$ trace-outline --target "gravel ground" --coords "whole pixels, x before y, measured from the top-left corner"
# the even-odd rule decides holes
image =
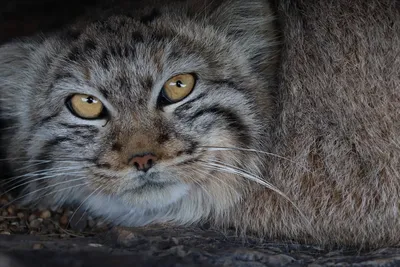
[[[84,237],[92,236],[105,231],[109,229],[108,225],[100,220],[95,220],[89,216],[87,216],[85,212],[74,209],[63,208],[59,209],[36,209],[22,206],[16,203],[15,202],[10,194],[2,195],[0,198],[0,234],[5,235],[17,234],[43,236],[59,238]]]

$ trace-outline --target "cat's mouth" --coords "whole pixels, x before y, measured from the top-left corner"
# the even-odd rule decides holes
[[[118,197],[123,203],[133,205],[134,207],[147,209],[150,208],[159,208],[164,207],[179,200],[181,198],[188,192],[190,187],[188,185],[174,181],[161,181],[157,182],[151,181],[147,181],[139,185],[133,186],[129,188],[125,188],[123,191],[119,192]]]
[[[159,182],[147,181],[138,186],[127,189],[121,192],[120,195],[122,196],[126,194],[145,193],[143,192],[150,191],[155,191],[164,189],[164,188],[174,184],[175,183],[169,182]]]

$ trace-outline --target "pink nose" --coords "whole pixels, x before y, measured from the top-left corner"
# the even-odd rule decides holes
[[[157,158],[154,154],[150,153],[145,153],[141,154],[135,155],[131,158],[130,163],[131,165],[135,166],[138,171],[142,171],[146,172],[156,163],[157,159]]]

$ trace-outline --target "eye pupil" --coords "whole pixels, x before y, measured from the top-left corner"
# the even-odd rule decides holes
[[[184,86],[183,85],[182,81],[178,80],[176,83],[176,86],[180,88]]]
[[[92,104],[94,101],[93,97],[89,96],[88,98],[87,96],[86,102],[90,104]]]

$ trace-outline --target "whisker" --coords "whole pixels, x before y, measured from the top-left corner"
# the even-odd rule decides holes
[[[77,172],[70,172],[66,174],[64,173],[60,173],[52,175],[49,175],[42,177],[27,181],[12,187],[4,192],[5,193],[0,194],[0,196],[4,195],[22,186],[26,185],[30,183],[39,181],[44,180],[50,179],[56,177],[64,175],[79,174],[85,173],[84,171],[81,171]],[[29,176],[28,179],[30,178]]]
[[[29,195],[31,195],[44,190],[61,185],[62,184],[69,183],[81,180],[86,179],[86,177],[82,177],[80,178],[74,179],[61,182],[38,189],[27,193],[19,197],[14,199],[10,202],[0,207],[2,208],[24,198]]]
[[[96,192],[100,189],[104,188],[106,186],[104,185],[102,186],[97,187],[97,189],[95,190],[87,196],[75,210],[71,216],[68,222],[69,225],[77,212],[86,201]],[[86,212],[86,208],[85,210],[81,216],[76,224],[78,224],[79,223]]]
[[[73,168],[71,167],[62,167],[46,169],[36,171],[17,176],[11,177],[6,179],[5,182],[1,183],[1,186],[4,186],[16,180],[21,181],[29,179],[33,177],[41,176],[44,174],[49,174],[56,173],[60,171],[68,171],[81,170],[82,168],[81,166],[77,166]]]
[[[242,169],[231,166],[227,166],[222,164],[211,162],[204,161],[202,160],[201,162],[205,163],[204,166],[220,171],[239,175],[250,180],[258,183],[275,192],[281,196],[289,202],[299,213],[302,218],[307,222],[310,227],[311,223],[304,214],[298,207],[289,197],[276,187],[270,183],[264,180],[260,177],[247,172]]]
[[[41,199],[52,194],[53,194],[63,191],[68,190],[73,188],[78,187],[84,186],[89,184],[89,182],[85,182],[87,183],[76,184],[78,185],[68,186],[68,187],[53,191],[42,195],[36,198],[37,199],[39,200],[34,204],[32,205],[34,206],[38,206],[36,205],[40,202],[40,198]]]
[[[232,190],[235,191],[235,188],[222,179],[216,176],[211,176],[211,174],[204,171],[200,169],[198,169],[195,171],[206,176],[206,177],[210,177],[213,178],[209,180],[213,181],[214,179],[218,180],[218,182],[222,183],[228,187]]]
[[[210,146],[200,146],[198,147],[204,148],[208,151],[233,151],[237,150],[238,151],[251,152],[259,154],[262,154],[275,157],[281,159],[285,160],[300,167],[308,172],[310,172],[310,170],[306,167],[299,164],[299,163],[292,160],[286,157],[273,153],[259,150],[253,149],[244,148],[234,147],[228,147]]]

